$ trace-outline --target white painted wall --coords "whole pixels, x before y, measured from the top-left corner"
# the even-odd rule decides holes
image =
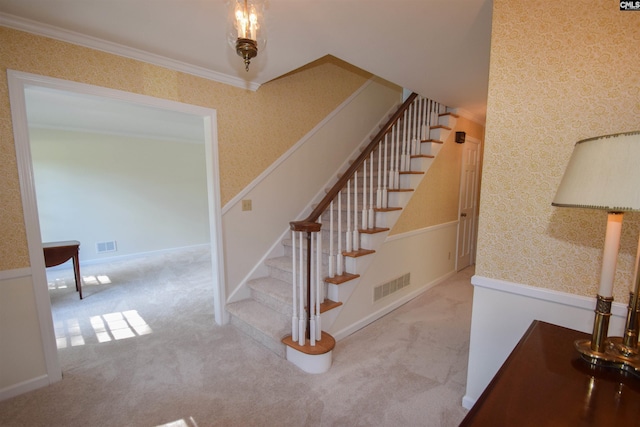
[[[337,339],[341,339],[383,316],[454,274],[457,232],[457,221],[389,237],[373,256],[367,269],[358,282],[357,286],[346,302],[338,308],[339,312],[329,331]],[[410,272],[411,285],[374,302],[374,288]]]
[[[253,275],[262,275],[259,270],[263,260],[277,253],[283,235],[289,228],[289,222],[309,212],[313,195],[322,195],[333,179],[337,170],[346,169],[345,165],[353,152],[376,130],[376,125],[387,120],[385,116],[393,107],[401,102],[401,93],[378,79],[373,79],[367,83],[310,132],[250,185],[224,207],[222,221],[224,236],[226,266],[225,266],[228,301],[240,299],[248,296],[243,285]],[[252,211],[242,211],[242,199],[251,199]]]
[[[472,279],[474,291],[466,394],[463,399],[463,406],[468,409],[472,407],[530,325],[535,319],[588,333],[592,333],[595,303],[595,298],[589,298],[482,277],[475,275]],[[626,316],[626,303],[613,303],[609,335],[618,337],[623,333]]]
[[[77,240],[81,242],[81,262],[103,258],[116,257],[209,243],[209,226],[204,142],[199,144],[57,130],[29,129],[30,140],[42,241]],[[117,241],[117,252],[97,253],[96,242]]]
[[[38,320],[36,303],[33,291],[31,272],[29,268],[0,272],[0,331],[0,401],[44,385],[48,384],[46,363],[42,349],[42,337]]]
[[[222,324],[224,294],[219,284],[224,276],[222,255],[219,192],[216,112],[210,109],[152,97],[8,70],[7,74],[11,104],[12,123],[16,148],[21,195],[29,255],[29,267],[0,271],[0,401],[61,380],[62,376],[57,350],[45,269],[39,220],[37,211],[33,167],[26,113],[25,88],[32,85],[108,98],[166,110],[176,111],[201,117],[203,121],[206,180],[209,213],[211,218],[208,240],[212,243],[213,296],[216,322]]]

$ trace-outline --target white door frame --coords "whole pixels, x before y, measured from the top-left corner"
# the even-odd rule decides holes
[[[208,108],[107,88],[11,70],[7,70],[13,129],[30,264],[30,268],[47,372],[50,383],[61,379],[61,370],[58,358],[42,246],[29,137],[26,111],[25,90],[26,86],[36,86],[101,97],[157,108],[201,116],[204,124],[206,169],[210,231],[210,240],[213,277],[213,302],[216,323],[222,325],[228,321],[224,308],[225,294],[221,212],[217,128],[216,110]]]
[[[475,255],[477,243],[478,211],[480,187],[479,183],[482,160],[482,141],[476,138],[467,136],[465,143],[477,144],[478,148],[478,162],[475,174],[475,187],[472,191],[474,192],[473,197],[474,202],[472,215],[471,219],[467,220],[471,226],[471,236],[469,248],[470,256],[469,266],[475,264]],[[463,148],[463,153],[461,163],[459,195],[458,214],[458,222],[456,242],[455,270],[458,271],[458,259],[461,229],[461,223],[460,219],[462,212],[462,191],[465,184],[463,181],[464,179],[464,167],[465,157]]]

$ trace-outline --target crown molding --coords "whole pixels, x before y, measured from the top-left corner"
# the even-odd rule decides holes
[[[200,67],[144,51],[64,29],[35,21],[0,12],[0,25],[10,28],[42,36],[128,58],[155,65],[236,87],[255,91],[259,88],[260,84],[246,81],[242,79],[213,71]]]

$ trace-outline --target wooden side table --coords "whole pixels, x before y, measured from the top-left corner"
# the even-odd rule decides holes
[[[535,320],[463,421],[459,426],[516,426],[520,427],[533,426],[610,426],[637,425],[640,421],[640,379],[614,370],[594,367],[582,359],[575,349],[573,344],[576,339],[590,338],[587,334]]]
[[[73,264],[76,287],[76,289],[79,293],[80,300],[83,298],[82,291],[82,279],[80,274],[79,257],[79,250],[80,242],[74,240],[70,241],[50,242],[43,243],[43,248],[45,263],[45,267],[51,267],[62,264],[70,259],[73,259]]]

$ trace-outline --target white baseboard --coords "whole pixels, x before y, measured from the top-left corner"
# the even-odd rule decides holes
[[[469,410],[475,405],[476,399],[474,399],[466,395],[465,395],[462,400],[462,405],[464,408]]]
[[[160,255],[177,251],[203,249],[207,249],[211,247],[209,242],[208,243],[200,244],[182,247],[162,249],[158,250],[116,256],[101,258],[97,258],[86,260],[81,258],[80,261],[81,266],[88,266],[97,265],[114,262],[128,261],[146,257]],[[70,264],[62,264],[47,268],[51,270],[60,270],[70,268]]]
[[[4,388],[0,390],[0,401],[3,401],[39,388],[41,388],[49,385],[50,383],[48,375],[42,375],[17,384],[12,385]]]
[[[463,406],[468,409],[472,407],[532,322],[538,320],[587,333],[592,331],[596,299],[479,276],[472,276],[474,291],[466,392],[462,402]],[[626,305],[616,301],[612,307],[612,315],[610,320],[609,335],[618,337],[623,332],[626,315]]]
[[[389,305],[382,308],[360,320],[332,334],[336,341],[343,339],[362,328],[377,320],[401,306],[414,299],[431,288],[444,281],[455,274],[455,271],[451,271],[414,291],[395,301]]]

